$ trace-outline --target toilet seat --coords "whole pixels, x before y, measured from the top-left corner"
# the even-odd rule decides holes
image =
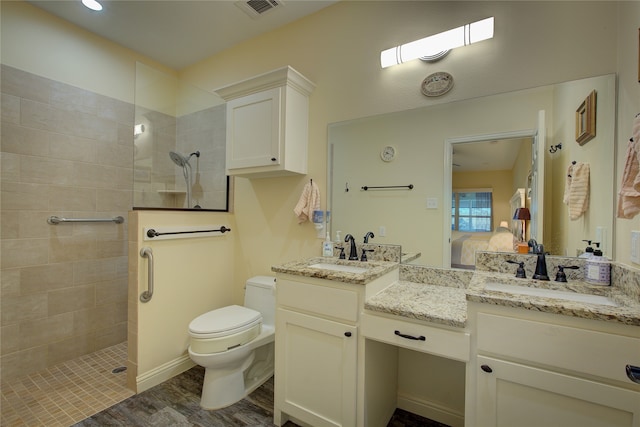
[[[255,310],[236,305],[231,305],[202,314],[192,321],[189,326],[189,333],[191,337],[191,343],[190,347],[193,352],[206,354],[226,351],[249,342],[259,335],[261,329],[262,317],[261,313]]]

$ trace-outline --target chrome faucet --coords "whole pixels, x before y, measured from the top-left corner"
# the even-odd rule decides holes
[[[345,235],[345,242],[350,242],[350,254],[348,259],[351,260],[358,260],[358,258],[356,246],[354,237],[350,234]]]
[[[538,243],[532,238],[528,243],[532,248],[532,252],[537,255],[537,259],[535,272],[533,276],[533,279],[546,281],[550,280],[547,271],[546,259],[543,245]]]
[[[368,243],[369,238],[374,238],[375,236],[373,232],[369,231],[369,233],[368,231],[364,237],[364,243]]]

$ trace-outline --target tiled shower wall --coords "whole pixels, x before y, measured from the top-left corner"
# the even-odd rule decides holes
[[[135,138],[134,195],[134,207],[145,207],[185,208],[186,190],[182,169],[170,160],[169,152],[174,150],[186,156],[195,151],[200,151],[200,158],[194,157],[189,160],[192,167],[192,205],[198,205],[204,209],[224,210],[227,206],[227,178],[225,172],[226,124],[226,105],[222,104],[175,118],[169,115],[136,106],[136,120],[145,125],[145,133]]]
[[[120,215],[127,219],[127,213],[132,207],[133,163],[133,105],[2,65],[1,73],[2,111],[0,138],[1,150],[1,254],[1,377],[7,379],[37,371],[52,365],[127,340],[127,224],[103,223],[73,223],[50,225],[46,219],[52,215],[75,218],[107,218]]]

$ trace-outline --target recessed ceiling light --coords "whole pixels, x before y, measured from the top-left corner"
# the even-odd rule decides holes
[[[82,0],[82,4],[88,8],[95,11],[100,11],[102,10],[102,6],[98,1],[94,0]]]

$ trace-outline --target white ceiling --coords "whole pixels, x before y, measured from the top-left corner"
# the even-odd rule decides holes
[[[179,70],[202,60],[236,44],[287,24],[335,3],[338,0],[278,0],[279,6],[261,15],[252,17],[231,0],[202,0],[198,1],[182,0],[102,0],[103,10],[99,12],[92,11],[83,6],[79,0],[26,0],[31,4],[100,36],[151,58],[171,68]]]
[[[495,141],[472,143],[459,143],[454,145],[453,160],[453,172],[468,172],[498,170],[510,170],[513,168],[522,144],[527,143],[531,144],[531,139],[507,139]]]

